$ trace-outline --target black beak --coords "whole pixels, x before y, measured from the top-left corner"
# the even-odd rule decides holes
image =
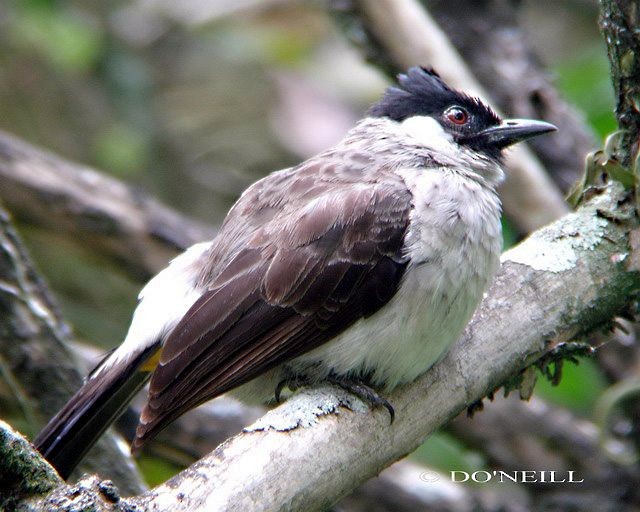
[[[479,139],[484,146],[501,149],[513,144],[536,136],[557,130],[557,127],[552,124],[543,121],[523,119],[505,119],[500,125],[488,128],[477,134],[474,138]]]

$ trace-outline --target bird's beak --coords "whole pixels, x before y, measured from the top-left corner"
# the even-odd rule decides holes
[[[543,121],[524,119],[505,119],[500,125],[488,128],[477,134],[484,144],[492,147],[503,148],[513,144],[539,135],[557,130],[557,127],[552,124]]]

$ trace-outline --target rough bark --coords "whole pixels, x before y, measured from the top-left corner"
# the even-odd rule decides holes
[[[70,337],[70,330],[61,318],[45,284],[34,270],[25,250],[10,223],[8,214],[0,206],[0,363],[3,376],[12,386],[14,392],[19,398],[23,413],[34,428],[41,425],[61,408],[65,401],[82,383],[74,358],[65,346]],[[124,494],[136,494],[145,488],[130,457],[126,455],[118,443],[122,444],[113,433],[109,433],[97,445],[81,466],[81,471],[99,472],[115,480]]]
[[[601,0],[599,26],[607,48],[616,104],[615,112],[619,129],[617,141],[608,148],[610,153],[608,157],[615,161],[620,162],[625,169],[629,170],[635,182],[635,191],[636,209],[640,212],[640,154],[639,150],[640,124],[639,100],[640,93],[640,6],[637,1],[628,2],[620,0]],[[632,426],[629,435],[635,442],[636,450],[640,450],[640,426],[637,420],[640,414],[640,401],[638,397],[637,375],[634,375],[636,392],[631,394],[622,404]],[[628,354],[627,364],[638,357],[637,342],[636,340],[634,354]],[[618,383],[618,387],[627,386],[631,379]],[[615,371],[620,374],[624,374],[624,364]],[[607,429],[608,425],[602,425],[602,429]]]
[[[622,137],[615,156],[627,168],[637,167],[638,143],[638,135],[640,131],[640,115],[639,111],[640,85],[640,33],[638,29],[640,22],[640,7],[637,2],[630,2],[619,0],[601,0],[601,7],[600,28],[606,42],[616,100],[616,116],[619,127],[622,131]]]
[[[33,496],[37,496],[51,492],[63,483],[53,468],[43,459],[39,455],[28,442],[4,422],[0,421],[0,475],[0,510],[15,509],[19,503],[30,500]]]

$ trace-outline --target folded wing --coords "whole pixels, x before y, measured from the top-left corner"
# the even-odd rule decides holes
[[[201,277],[206,283],[206,291],[193,305],[166,340],[159,364],[151,378],[148,403],[141,416],[133,449],[138,448],[171,421],[188,410],[326,342],[361,318],[372,315],[395,294],[407,264],[401,250],[409,219],[411,196],[401,181],[343,182],[337,179],[320,180],[302,175],[272,175],[273,183],[260,182],[242,198],[230,213],[209,258],[216,263]],[[281,200],[288,187],[299,186],[306,178],[309,194],[294,194],[302,199],[297,202]]]

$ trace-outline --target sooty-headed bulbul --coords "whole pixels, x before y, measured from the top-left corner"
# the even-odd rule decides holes
[[[500,202],[496,190],[504,175],[501,159],[504,148],[512,144],[556,129],[552,124],[530,120],[503,120],[481,101],[449,87],[434,71],[414,66],[398,80],[338,144],[296,166],[270,174],[249,187],[230,210],[214,240],[196,244],[175,259],[143,288],[125,341],[93,371],[81,388],[39,434],[34,444],[65,478],[141,387],[150,379],[148,395],[132,446],[135,451],[177,417],[208,400],[230,391],[245,400],[268,402],[286,383],[331,381],[363,391],[374,402],[390,405],[377,395],[412,380],[432,366],[461,334],[499,265],[502,242]]]

